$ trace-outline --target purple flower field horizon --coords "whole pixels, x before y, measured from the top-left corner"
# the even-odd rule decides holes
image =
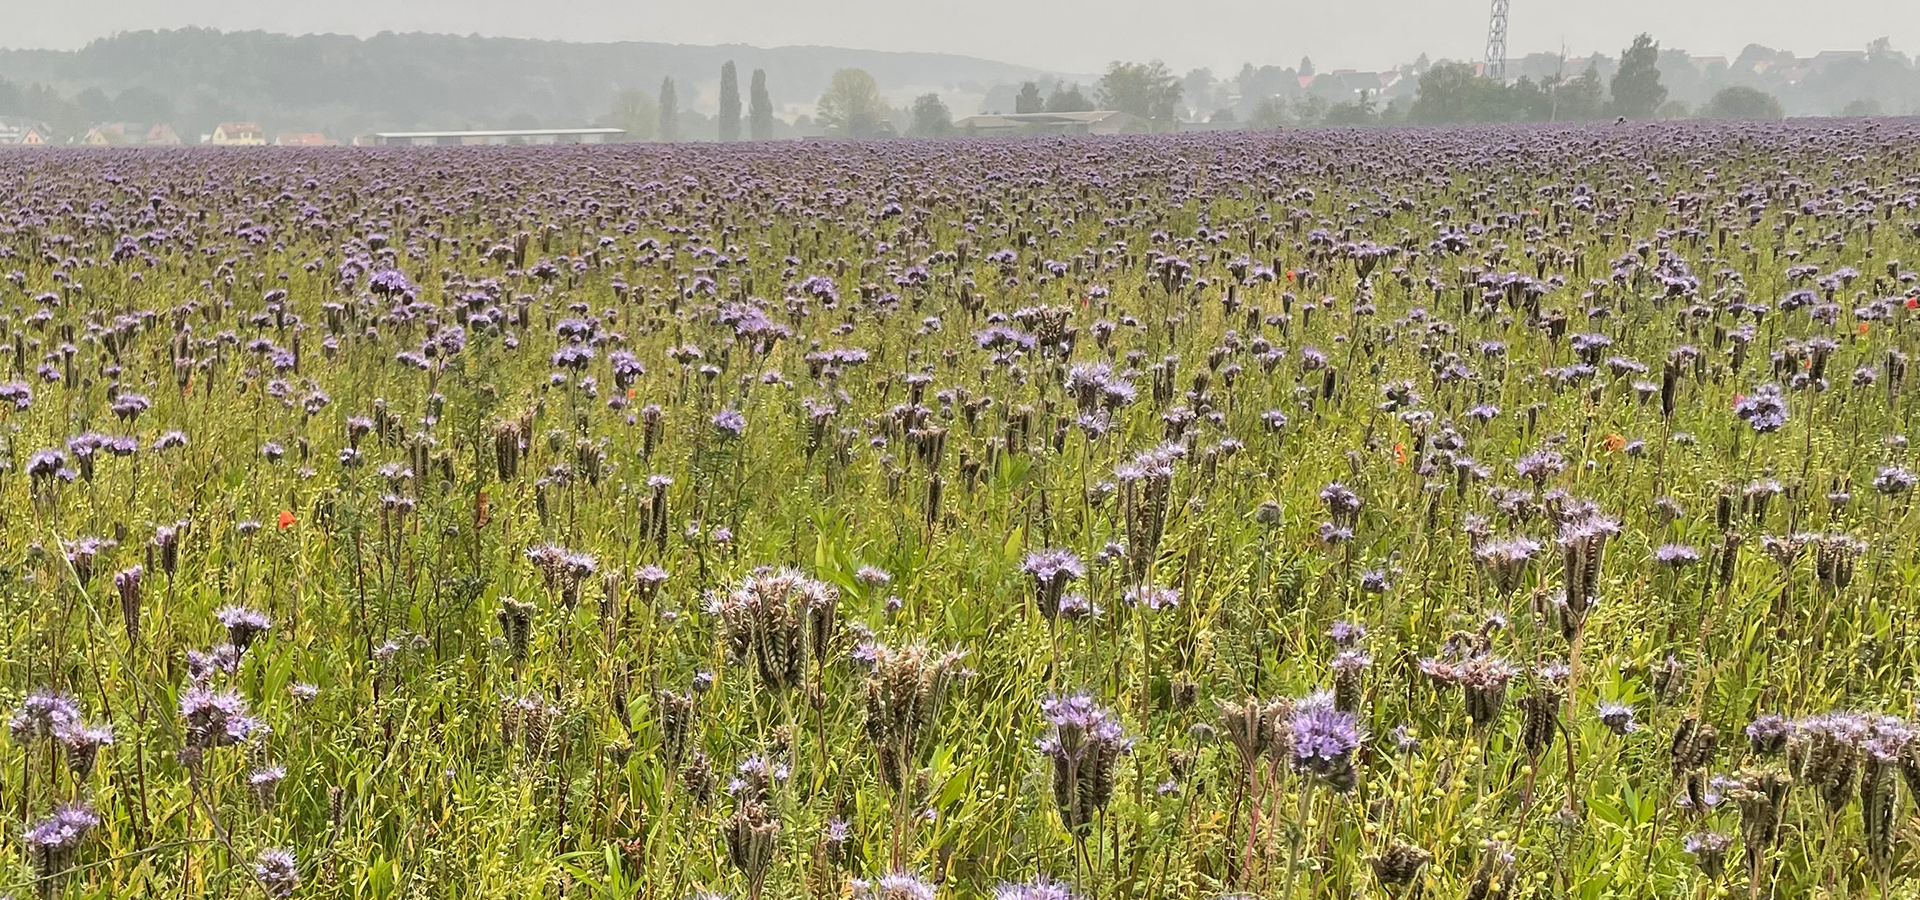
[[[0,153],[0,696],[11,716],[0,750],[0,896],[741,898],[1612,897],[1906,896],[1920,875],[1920,648],[1911,361],[1920,334],[1920,119],[1836,119],[983,140],[555,147],[65,150]]]

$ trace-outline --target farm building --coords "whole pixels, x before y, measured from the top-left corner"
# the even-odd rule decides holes
[[[52,130],[46,124],[23,119],[7,118],[0,118],[0,145],[25,146],[46,146],[52,143]]]
[[[224,146],[259,146],[267,143],[264,131],[256,122],[227,122],[218,124],[207,143]]]
[[[452,146],[550,144],[592,144],[613,142],[625,135],[625,130],[614,128],[566,128],[562,129],[535,129],[403,132],[379,132],[356,141],[357,144],[381,146]]]
[[[124,123],[101,123],[92,126],[78,143],[87,146],[176,146],[182,142],[173,128],[166,124],[147,125]]]
[[[984,114],[962,118],[953,123],[960,133],[984,136],[1027,134],[1117,134],[1138,130],[1139,120],[1128,113],[1117,111],[1084,111],[1084,112]]]

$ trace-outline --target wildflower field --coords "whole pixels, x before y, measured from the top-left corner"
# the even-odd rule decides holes
[[[1127,898],[1910,897],[1920,886],[1920,724],[1914,724],[1920,573],[1911,450],[1920,311],[1920,123],[1840,121],[1230,134],[1105,139],[518,148],[21,152],[0,156],[0,703],[0,895],[73,898]]]

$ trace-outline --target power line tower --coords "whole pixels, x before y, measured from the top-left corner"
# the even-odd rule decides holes
[[[1504,81],[1507,50],[1507,38],[1509,7],[1509,0],[1491,0],[1491,7],[1487,43],[1485,53],[1485,76],[1498,81]]]

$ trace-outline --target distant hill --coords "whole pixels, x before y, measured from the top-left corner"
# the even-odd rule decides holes
[[[764,68],[776,107],[803,107],[815,101],[838,67],[865,68],[895,104],[921,90],[980,95],[993,86],[1037,77],[1040,72],[1019,66],[951,54],[874,51],[811,46],[760,48],[741,45],[701,46],[643,42],[585,43],[418,33],[383,33],[369,38],[190,29],[128,32],[95,41],[78,51],[0,50],[0,75],[18,85],[44,84],[69,97],[93,88],[113,97],[133,87],[159,95],[184,136],[229,119],[258,120],[271,132],[282,129],[322,129],[341,135],[376,129],[498,127],[510,120],[547,126],[579,125],[605,114],[619,89],[656,90],[664,77],[675,77],[682,106],[713,111],[721,65],[729,59],[737,64],[743,93],[752,69]]]

